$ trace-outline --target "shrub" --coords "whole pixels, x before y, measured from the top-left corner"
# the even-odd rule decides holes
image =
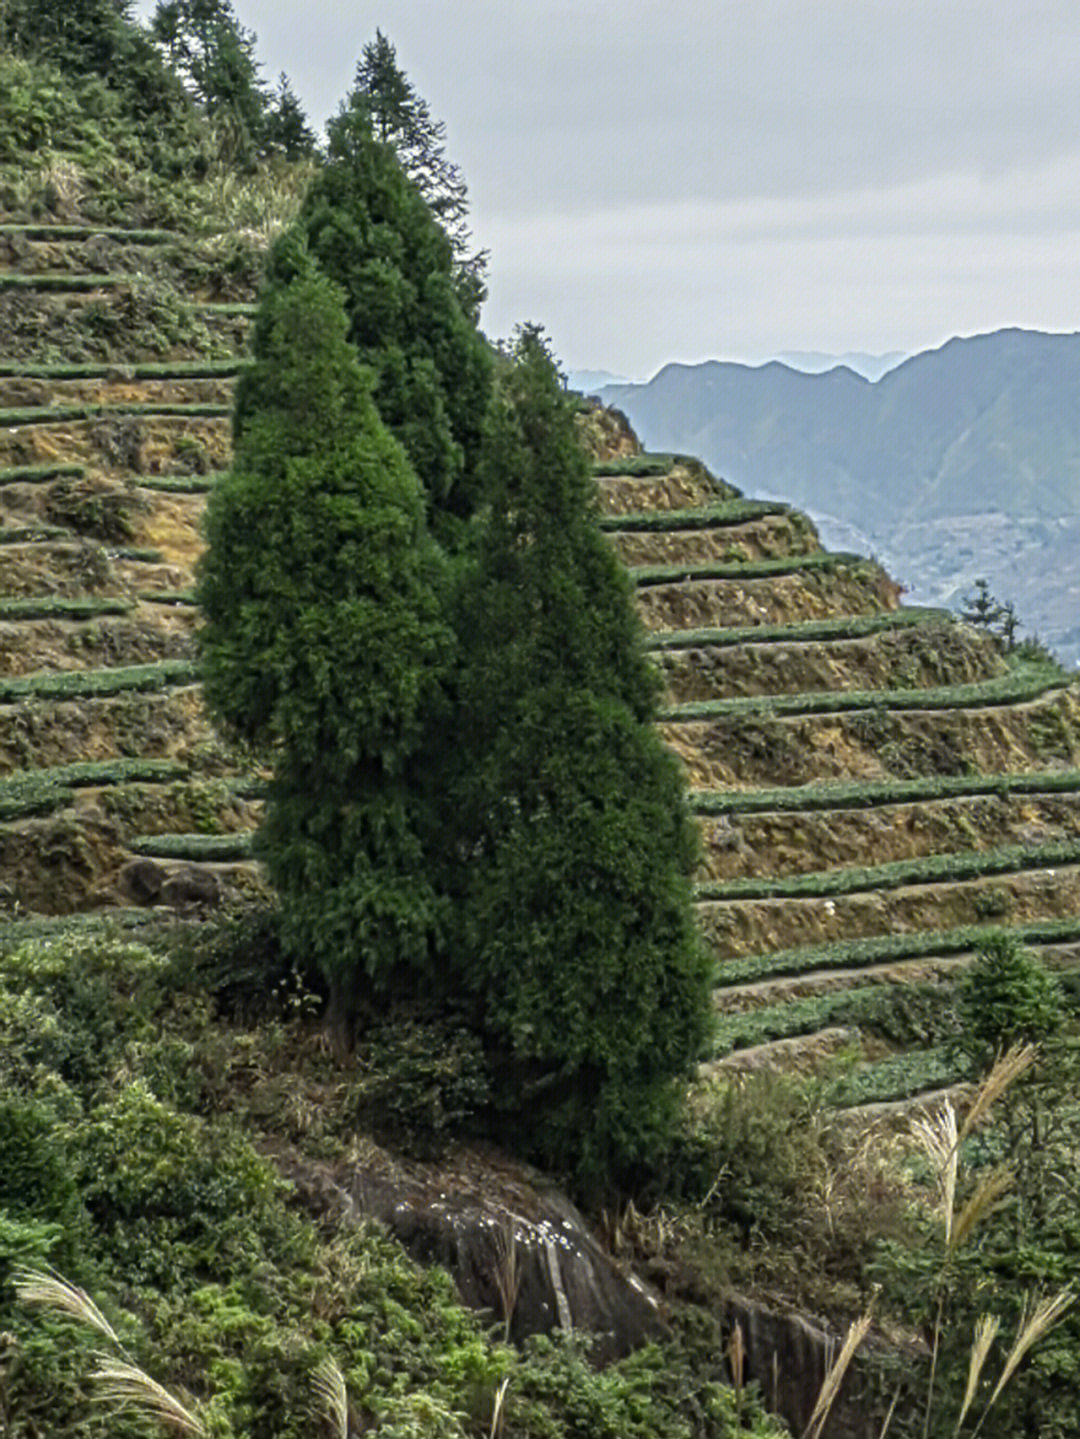
[[[423,1158],[438,1157],[448,1139],[461,1133],[489,1102],[490,1086],[483,1050],[475,1036],[441,1021],[424,1021],[402,1017],[376,1024],[365,1035],[361,1054],[362,1076],[357,1093],[357,1114],[362,1123],[381,1136]]]
[[[1023,948],[1014,934],[999,930],[985,938],[977,957],[958,983],[956,1006],[959,1025],[959,1044],[982,1064],[1017,1043],[1038,1043],[1051,1037],[1065,1021],[1061,987],[1030,951]]]

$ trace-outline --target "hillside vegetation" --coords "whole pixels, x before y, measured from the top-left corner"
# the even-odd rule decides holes
[[[164,156],[114,93],[90,107],[59,61],[5,53],[11,111],[30,116],[0,175],[0,1278],[7,1347],[0,1355],[0,1421],[17,1437],[159,1433],[144,1406],[95,1407],[92,1353],[136,1366],[135,1401],[163,1382],[202,1434],[536,1435],[536,1439],[733,1439],[777,1433],[744,1381],[779,1406],[782,1366],[717,1329],[717,1311],[733,1280],[846,1319],[881,1282],[894,1346],[859,1379],[857,1417],[884,1413],[900,1370],[894,1434],[921,1433],[924,1341],[947,1308],[965,1330],[943,1353],[935,1436],[952,1432],[964,1386],[967,1336],[989,1285],[1010,1325],[1035,1287],[1066,1282],[1074,1267],[1067,1187],[1070,997],[1080,959],[1080,694],[1036,647],[1013,649],[942,611],[900,607],[898,587],[875,561],[823,548],[812,522],[785,502],[751,500],[686,455],[645,453],[612,412],[581,411],[596,487],[568,437],[551,359],[536,334],[496,361],[452,335],[469,393],[449,420],[433,366],[424,393],[443,419],[428,474],[449,554],[472,513],[473,384],[488,363],[503,376],[499,462],[523,487],[493,502],[486,562],[462,607],[474,619],[461,688],[478,721],[441,774],[468,841],[438,858],[471,906],[431,992],[470,966],[472,1013],[364,1014],[367,1031],[346,1059],[332,1053],[321,1024],[332,960],[282,951],[264,872],[252,857],[270,766],[238,723],[228,743],[206,717],[196,647],[195,583],[209,495],[229,493],[236,381],[247,374],[238,424],[243,461],[265,477],[291,411],[274,389],[272,305],[251,365],[250,333],[270,240],[297,217],[327,234],[332,181],[308,191],[309,159],[222,157],[220,132],[165,85],[182,140]],[[717,1017],[687,1107],[621,1116],[637,1147],[633,1194],[612,1192],[606,1247],[645,1271],[665,1305],[659,1338],[597,1371],[550,1290],[547,1336],[512,1349],[518,1233],[512,1227],[486,1316],[467,1312],[441,1270],[421,1267],[340,1199],[342,1174],[393,1176],[402,1152],[420,1153],[441,1203],[447,1152],[486,1184],[507,1162],[474,1142],[513,1134],[534,1155],[545,1135],[524,1132],[521,1075],[557,1115],[560,1155],[589,1132],[615,1054],[631,1053],[618,1099],[653,1080],[647,1027],[604,1047],[604,1013],[656,1014],[700,953],[676,913],[634,873],[643,827],[690,846],[673,763],[634,739],[622,707],[648,714],[655,682],[663,688],[657,731],[686,776],[701,838],[693,895]],[[878,1106],[969,1081],[1007,1041],[1060,1036],[1000,1128],[973,1135],[963,1150],[962,1200],[1012,1161],[1017,1199],[971,1261],[933,1239],[935,1167],[851,1137]],[[1070,1319],[980,1432],[1066,1435],[1076,1324]],[[318,438],[376,448],[399,509],[419,509],[405,453],[425,439],[405,404],[399,451],[369,414]],[[553,795],[624,785],[635,776],[621,829],[582,827],[577,849],[549,822]],[[321,796],[349,755],[369,784],[373,754],[302,743],[286,821]],[[54,1266],[87,1291],[39,1310],[11,1290],[19,1266]],[[668,935],[678,974],[651,937],[629,973],[618,972],[646,925],[604,898],[602,864]],[[497,1026],[542,1032],[544,1067],[488,1067]],[[551,588],[548,562],[572,542],[588,559],[591,590]],[[591,619],[608,604],[600,651],[619,679],[598,699],[575,687],[595,660]],[[476,962],[487,922],[505,926],[512,970]],[[631,588],[656,674],[638,666],[620,599]],[[808,1362],[784,1411],[805,1427],[819,1375]],[[526,888],[545,943],[514,933],[515,896]],[[294,895],[294,935],[318,922],[318,883]],[[597,959],[561,980],[552,960],[591,943]],[[512,1204],[544,1188],[542,1175],[514,1168]],[[568,893],[593,928],[558,929]],[[292,295],[294,251],[276,251],[276,278]],[[342,365],[347,309],[325,326]],[[582,516],[592,505],[612,548],[598,548]],[[557,1240],[544,1230],[542,1262],[559,1275]],[[543,482],[563,485],[546,531]],[[499,850],[524,830],[538,847]],[[95,1297],[114,1336],[86,1314]]]

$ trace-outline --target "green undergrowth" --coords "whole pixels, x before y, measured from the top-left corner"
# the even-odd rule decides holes
[[[50,292],[83,293],[112,288],[130,283],[131,276],[125,273],[107,274],[78,274],[67,272],[41,272],[28,274],[0,272],[0,291],[25,290]]]
[[[195,682],[198,678],[198,668],[193,662],[185,660],[164,660],[152,663],[108,669],[51,673],[37,673],[14,678],[0,678],[0,703],[12,703],[33,697],[58,700],[96,696],[105,696],[128,691],[152,691]]]
[[[765,879],[755,878],[701,882],[694,887],[698,901],[727,901],[838,896],[859,892],[891,890],[906,886],[964,881],[990,875],[999,875],[1080,863],[1080,838],[1037,845],[1008,845],[980,851],[962,851],[889,862],[874,866],[859,866]]]
[[[229,417],[233,411],[230,405],[193,402],[173,404],[135,403],[62,405],[30,407],[19,409],[0,409],[0,427],[13,427],[25,425],[69,423],[86,420],[130,416],[148,416],[190,418],[210,418]]]
[[[956,616],[947,611],[929,608],[906,607],[898,610],[831,619],[802,621],[785,625],[747,625],[738,627],[690,629],[650,634],[645,641],[647,648],[657,650],[724,647],[754,643],[799,643],[835,639],[839,640],[863,638],[885,631],[922,626],[929,623],[956,624]]]
[[[156,548],[123,546],[110,551],[117,558],[132,561],[153,564],[164,563],[164,554]]]
[[[90,380],[94,379],[131,381],[167,379],[199,379],[228,378],[238,374],[244,369],[246,362],[240,358],[217,361],[178,361],[169,363],[67,364],[39,364],[0,360],[0,378],[26,378],[52,380]]]
[[[864,571],[869,574],[876,571],[876,567],[863,556],[844,552],[821,551],[810,554],[734,562],[712,561],[690,564],[672,564],[629,567],[630,576],[638,587],[686,582],[736,579],[740,580],[769,578],[805,571],[832,573],[842,570]]]
[[[181,233],[174,231],[86,225],[73,225],[25,222],[21,223],[0,223],[0,235],[16,235],[30,241],[81,241],[99,237],[124,243],[144,245],[155,245],[182,242],[184,238]]]
[[[0,820],[9,820],[52,811],[69,801],[77,788],[115,785],[133,782],[165,782],[186,774],[186,766],[175,761],[135,758],[100,761],[83,761],[45,769],[21,771],[0,778]]]
[[[209,492],[218,480],[218,474],[205,475],[149,475],[133,477],[130,483],[139,488],[162,492],[197,494]]]
[[[22,526],[0,527],[0,545],[48,542],[65,536],[70,533],[66,528],[46,525],[34,525],[32,526]]]
[[[42,596],[27,598],[0,598],[0,621],[13,621],[47,619],[63,619],[77,621],[109,615],[122,615],[130,612],[134,607],[131,601],[115,598],[70,598],[54,596]]]
[[[799,813],[870,808],[969,797],[991,796],[1004,799],[1014,795],[1070,794],[1080,790],[1080,769],[1064,769],[1022,774],[1004,772],[973,775],[936,775],[891,781],[832,782],[793,787],[747,791],[695,791],[689,797],[690,808],[700,816],[786,812]]]
[[[838,1109],[868,1104],[896,1102],[957,1084],[968,1077],[970,1067],[948,1044],[913,1050],[872,1063],[858,1065],[834,1083],[829,1092],[829,1100]]]
[[[724,961],[717,965],[715,983],[717,989],[750,983],[766,978],[792,976],[828,969],[857,969],[872,965],[934,957],[947,957],[976,950],[1002,928],[999,923],[961,926],[945,930],[918,931],[802,946]],[[1080,940],[1080,917],[1066,919],[1035,921],[1008,927],[1008,932],[1025,945],[1049,945]]]
[[[5,919],[0,917],[0,960],[28,943],[42,944],[60,940],[65,942],[82,941],[95,944],[137,935],[143,940],[160,941],[163,931],[161,917],[144,908],[117,908],[106,911],[96,911],[63,916],[36,916]]]
[[[332,1358],[347,1387],[351,1429],[379,1439],[478,1439],[491,1433],[500,1392],[503,1433],[528,1439],[780,1439],[747,1394],[739,1402],[721,1381],[724,1362],[715,1321],[675,1319],[669,1337],[599,1371],[590,1366],[585,1336],[532,1340],[520,1352],[503,1343],[496,1316],[468,1313],[443,1270],[420,1268],[382,1229],[340,1218],[334,1206],[316,1223],[265,1154],[290,1152],[301,1171],[365,1153],[353,1114],[367,1074],[362,1053],[344,1070],[332,1060],[305,1018],[314,1000],[297,977],[265,978],[257,1022],[234,1018],[206,986],[208,953],[198,938],[166,946],[115,927],[67,922],[13,947],[0,935],[0,1322],[5,1337],[3,1411],[8,1439],[34,1439],[46,1432],[78,1439],[146,1439],[153,1430],[133,1406],[118,1411],[94,1402],[89,1374],[112,1341],[61,1313],[19,1306],[8,1282],[16,1265],[58,1271],[94,1298],[131,1364],[184,1399],[213,1439],[305,1439],[325,1427],[315,1404],[315,1371]]]
[[[244,302],[193,302],[193,309],[214,314],[240,316],[254,316],[258,310],[258,306],[252,303]]]
[[[643,511],[601,516],[599,520],[600,529],[611,532],[630,531],[661,532],[706,529],[740,524],[767,516],[780,516],[792,513],[791,506],[778,502],[739,499],[720,502],[716,505],[669,511]]]
[[[134,853],[150,857],[208,862],[224,862],[251,859],[252,835],[248,831],[228,834],[167,833],[139,837],[130,841],[127,847]]]
[[[198,603],[193,590],[181,590],[175,591],[163,590],[140,592],[138,598],[145,603],[173,606],[177,605],[194,606]]]
[[[1013,664],[1007,674],[981,681],[920,689],[828,691],[810,691],[799,694],[762,697],[752,696],[690,702],[662,709],[660,719],[690,722],[734,715],[794,715],[836,713],[852,711],[942,710],[1012,705],[1035,700],[1050,690],[1068,688],[1076,682],[1054,662],[1023,661]]]

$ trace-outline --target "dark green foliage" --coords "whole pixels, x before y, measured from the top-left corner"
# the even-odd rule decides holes
[[[876,866],[854,866],[759,880],[749,878],[699,883],[695,891],[697,899],[727,901],[757,898],[797,898],[892,890],[909,885],[963,881],[985,875],[1007,874],[1080,862],[1080,838],[1041,845],[1011,845],[980,851],[955,851],[908,860],[892,861]]]
[[[749,982],[769,976],[803,974],[817,969],[858,968],[873,964],[919,957],[955,954],[978,947],[993,932],[990,926],[970,925],[954,929],[919,931],[795,947],[723,962],[717,969],[717,986]],[[1019,940],[1032,944],[1054,944],[1080,940],[1080,918],[1037,922],[1016,926],[1013,931]]]
[[[487,347],[461,301],[452,245],[417,188],[407,178],[392,147],[373,137],[366,101],[353,95],[329,124],[329,159],[316,176],[301,212],[300,227],[319,266],[344,289],[350,339],[375,378],[373,397],[382,420],[401,441],[434,506],[463,516],[475,504],[475,469],[490,386],[491,363]],[[294,273],[295,237],[285,237],[270,259],[270,275],[276,284],[285,283]]]
[[[724,628],[679,630],[651,634],[646,642],[649,649],[673,649],[781,642],[786,644],[834,639],[854,639],[887,631],[921,626],[929,621],[942,624],[952,623],[952,617],[944,611],[906,606],[901,610],[831,619],[803,621],[785,625],[747,625]]]
[[[280,154],[288,161],[295,161],[314,155],[317,148],[316,138],[286,75],[282,73],[279,77],[278,87],[264,115],[262,131],[262,147],[264,152]]]
[[[760,517],[787,514],[790,507],[780,502],[747,500],[724,500],[712,505],[674,510],[630,512],[600,517],[600,527],[607,532],[637,531],[658,532],[709,529],[741,524]]]
[[[92,95],[107,89],[121,97],[125,114],[146,127],[182,120],[184,108],[181,88],[157,54],[149,37],[132,19],[130,0],[6,0],[0,12],[0,44],[21,56],[53,65]]]
[[[609,459],[593,462],[593,472],[597,477],[618,476],[645,477],[658,477],[666,475],[675,465],[679,457],[666,453],[648,453],[615,459]]]
[[[687,878],[696,853],[679,771],[651,729],[656,679],[646,660],[625,574],[596,526],[592,481],[575,435],[572,410],[542,336],[527,329],[520,338],[493,414],[485,472],[490,505],[475,572],[468,582],[462,609],[462,705],[446,829],[456,846],[446,860],[450,889],[456,889],[454,965],[504,1070],[494,1097],[546,1161],[575,1168],[582,1183],[604,1183],[641,1157],[655,1129],[667,1121],[672,1078],[687,1071],[705,1041],[708,967],[693,928]]]
[[[494,1392],[507,1377],[507,1431],[522,1439],[765,1439],[778,1433],[751,1400],[737,1406],[719,1371],[717,1343],[671,1340],[596,1372],[580,1341],[537,1342],[522,1356],[491,1340],[479,1319],[463,1311],[446,1274],[416,1267],[393,1241],[371,1226],[343,1224],[325,1232],[301,1213],[271,1164],[255,1152],[255,1141],[279,1147],[293,1096],[328,1095],[325,1065],[285,1003],[274,1010],[268,993],[258,1026],[242,1031],[222,1023],[204,984],[209,970],[187,947],[173,959],[66,919],[67,934],[47,944],[26,943],[0,956],[0,1330],[4,1337],[0,1415],[6,1439],[144,1439],[160,1431],[128,1408],[118,1413],[93,1401],[90,1375],[108,1342],[66,1318],[18,1305],[7,1281],[13,1263],[55,1264],[98,1303],[135,1364],[202,1412],[215,1439],[308,1439],[323,1429],[313,1412],[312,1370],[330,1353],[343,1370],[357,1433],[462,1439],[490,1432]]]
[[[728,715],[776,715],[817,714],[865,711],[872,718],[887,711],[904,710],[943,710],[1001,705],[1011,706],[1032,700],[1053,689],[1063,689],[1069,682],[1058,665],[1015,660],[1006,674],[975,682],[915,689],[860,691],[808,691],[798,694],[765,697],[749,696],[691,702],[668,708],[661,717],[682,720],[708,719]]]
[[[467,222],[468,210],[467,188],[459,167],[447,160],[445,153],[446,125],[434,119],[425,100],[419,95],[398,64],[394,45],[377,29],[375,39],[364,46],[348,104],[367,108],[370,127],[376,139],[393,148],[406,174],[417,187],[452,244],[457,268],[459,297],[467,313],[475,320],[486,294],[485,279],[488,252],[470,253],[471,237]]]
[[[819,572],[829,574],[840,571],[848,571],[858,577],[870,574],[868,563],[863,557],[851,553],[822,551],[776,558],[729,561],[705,561],[675,564],[632,566],[631,572],[635,582],[640,586],[711,580],[761,578],[767,578],[794,573]]]
[[[207,704],[235,737],[272,749],[276,766],[259,846],[281,901],[284,937],[292,951],[318,963],[333,983],[338,1009],[355,1010],[369,993],[384,992],[399,968],[424,961],[434,918],[434,899],[415,832],[412,772],[424,720],[449,643],[434,594],[435,557],[425,536],[422,493],[401,449],[381,424],[369,397],[367,378],[345,336],[346,320],[337,288],[320,275],[294,236],[290,264],[297,278],[266,291],[255,329],[255,363],[238,384],[235,469],[215,487],[207,512],[208,549],[198,591],[206,619],[202,640]]]
[[[1060,1029],[1065,1018],[1060,985],[1031,952],[1023,948],[1014,934],[999,930],[986,937],[976,959],[958,983],[957,1016],[960,1027],[959,1042],[979,1063],[988,1063],[1015,1043],[1043,1043]]]
[[[46,697],[53,700],[109,695],[129,691],[152,691],[192,682],[197,678],[197,666],[186,660],[165,660],[147,664],[98,670],[50,672],[0,680],[0,703],[10,703],[34,696]]]
[[[240,25],[229,0],[160,0],[151,22],[150,32],[161,47],[173,72],[179,74],[216,128],[223,145],[224,158],[235,161],[250,161],[259,149],[264,130],[267,97],[258,73],[254,34]]]
[[[450,1138],[462,1133],[486,1106],[491,1092],[484,1053],[476,1037],[443,1021],[420,1021],[400,1016],[375,1024],[365,1032],[362,1056],[362,1077],[357,1097],[357,1118],[364,1127],[408,1152],[427,1159],[439,1156]]]

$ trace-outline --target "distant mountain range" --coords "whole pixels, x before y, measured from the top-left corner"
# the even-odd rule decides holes
[[[1036,632],[1069,663],[1080,663],[1080,334],[1050,334],[1012,329],[953,341],[903,361],[873,382],[844,365],[813,374],[776,361],[758,367],[726,362],[666,366],[649,383],[604,387],[602,397],[626,412],[647,448],[692,453],[751,495],[786,499],[814,516],[829,544],[874,552],[907,588],[911,602],[958,605],[978,577],[985,575],[998,598],[1012,600],[1028,632]]]

